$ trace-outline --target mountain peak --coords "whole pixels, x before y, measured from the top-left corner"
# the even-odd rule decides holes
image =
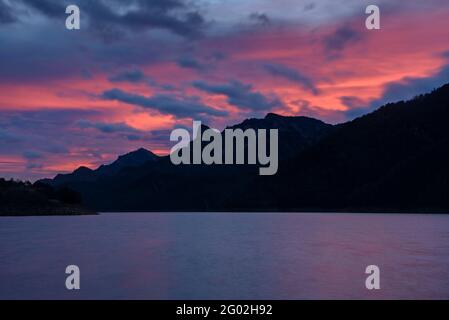
[[[120,156],[112,164],[100,167],[97,171],[103,171],[103,173],[107,171],[111,171],[116,172],[125,167],[133,167],[142,165],[147,162],[151,161],[155,161],[160,158],[152,152],[144,148],[140,148],[136,150]]]
[[[95,181],[98,177],[109,176],[119,173],[123,169],[127,167],[139,167],[147,162],[156,161],[160,158],[150,151],[143,148],[138,149],[118,157],[116,161],[108,165],[101,165],[99,168],[95,170],[82,166],[77,169],[70,174],[59,174],[52,180],[58,184],[62,184],[71,181]]]
[[[269,113],[263,118],[251,118],[245,120],[239,124],[227,128],[233,129],[235,128],[248,129],[246,128],[260,129],[277,129],[280,131],[293,131],[300,132],[307,135],[307,131],[313,131],[313,135],[316,130],[322,131],[320,130],[324,128],[325,130],[331,128],[333,126],[322,121],[314,118],[302,116],[285,116],[274,113]]]
[[[155,154],[148,150],[144,148],[140,148],[136,150],[120,156],[118,157],[117,161],[120,160],[126,159],[127,160],[131,159],[135,160],[140,159],[146,159],[150,160],[156,158],[154,157],[158,157]]]
[[[80,166],[80,167],[76,169],[73,173],[76,174],[80,174],[91,173],[93,170],[85,166]]]
[[[274,119],[285,118],[284,116],[274,113],[268,113],[265,117],[266,120],[270,119]]]

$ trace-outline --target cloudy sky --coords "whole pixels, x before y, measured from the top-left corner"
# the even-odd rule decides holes
[[[190,126],[193,118],[220,129],[249,117],[262,117],[268,112],[315,117],[331,123],[341,123],[368,112],[386,103],[409,98],[449,82],[449,2],[445,0],[374,1],[354,0],[338,1],[328,0],[0,0],[0,176],[32,180],[74,170],[81,164],[93,168],[112,161],[119,155],[141,147],[163,154],[170,150],[169,133],[175,127]],[[81,9],[81,30],[71,31],[65,29],[65,6],[76,3]],[[365,25],[365,7],[375,3],[381,8],[381,30],[366,30]]]

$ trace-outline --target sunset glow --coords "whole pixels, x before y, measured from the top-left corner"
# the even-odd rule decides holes
[[[115,160],[118,155],[143,147],[159,154],[166,154],[170,148],[169,131],[178,126],[190,127],[193,119],[220,129],[251,117],[264,117],[267,112],[314,117],[330,123],[340,123],[369,112],[387,102],[409,98],[437,87],[449,79],[449,3],[445,1],[391,1],[379,1],[382,12],[382,29],[374,31],[365,29],[364,1],[348,1],[348,7],[338,9],[333,1],[278,1],[237,1],[203,1],[196,2],[196,8],[205,22],[198,25],[199,35],[168,27],[128,28],[110,21],[103,21],[113,34],[95,24],[95,15],[85,1],[70,1],[79,4],[86,22],[79,31],[67,31],[62,23],[65,13],[56,19],[47,12],[25,5],[26,1],[17,6],[10,4],[8,11],[15,19],[0,23],[0,176],[34,180],[73,170],[80,166],[96,167]],[[267,19],[257,19],[254,13],[266,14]],[[169,7],[164,13],[171,16]]]

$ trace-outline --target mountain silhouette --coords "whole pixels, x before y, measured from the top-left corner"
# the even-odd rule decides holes
[[[279,115],[270,112],[264,119],[248,119],[239,124],[227,128],[232,129],[240,129],[244,130],[249,129],[278,129],[279,135],[279,156],[282,160],[288,158],[307,148],[320,140],[334,129],[334,126],[323,122],[323,121],[307,117],[300,116],[292,117],[287,117]]]
[[[159,160],[159,157],[150,151],[143,148],[137,150],[118,157],[119,158],[109,165],[101,165],[97,170],[93,170],[84,166],[80,167],[70,174],[58,174],[52,181],[44,180],[42,182],[50,183],[58,185],[69,184],[75,182],[84,182],[95,181],[100,177],[111,176],[120,172],[123,168],[136,167],[140,166],[148,162],[154,162]]]
[[[373,211],[418,212],[447,212],[449,208],[449,132],[447,128],[449,117],[449,85],[445,85],[429,94],[418,96],[411,101],[388,104],[369,114],[339,126],[332,134],[280,166],[278,175],[264,180],[255,177],[254,192],[235,195],[227,207],[242,210],[258,205],[275,210],[296,211],[318,210],[323,211]]]
[[[279,129],[279,170],[276,176],[259,176],[255,165],[172,165],[168,157],[142,157],[141,162],[125,161],[119,165],[110,165],[115,169],[90,169],[80,168],[70,175],[61,175],[46,183],[59,187],[69,187],[81,193],[87,206],[99,210],[122,211],[340,211],[448,212],[449,203],[449,132],[447,128],[449,117],[449,84],[428,94],[419,96],[409,101],[388,104],[373,112],[349,122],[334,126],[315,119],[304,117],[285,117],[270,113],[263,119],[249,119],[229,128]]]
[[[254,165],[222,165],[218,166],[196,165],[173,165],[168,156],[162,157],[149,156],[140,166],[135,163],[117,166],[117,161],[110,165],[115,167],[114,171],[108,170],[108,174],[104,174],[104,167],[94,170],[81,167],[70,174],[58,175],[52,180],[44,180],[40,181],[56,186],[67,186],[81,193],[86,204],[93,208],[101,210],[151,211],[156,210],[218,210],[218,203],[222,203],[229,193],[228,188],[236,189],[235,183],[240,180],[251,181],[251,177],[258,174],[258,167]],[[270,113],[263,119],[249,119],[231,128],[279,129],[279,142],[280,158],[287,159],[301,150],[305,149],[333,131],[334,126],[315,119],[304,117],[284,117]],[[208,126],[202,125],[201,132],[208,130]],[[130,155],[143,152],[134,151]],[[173,202],[173,195],[178,199]]]

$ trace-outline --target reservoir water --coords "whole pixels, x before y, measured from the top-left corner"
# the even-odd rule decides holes
[[[334,299],[449,299],[449,215],[393,214],[289,213],[105,213],[97,216],[57,217],[0,217],[0,299]],[[81,290],[70,291],[65,288],[65,268],[69,265],[78,265],[81,272]],[[380,290],[367,290],[365,286],[365,268],[371,264],[380,267]]]

